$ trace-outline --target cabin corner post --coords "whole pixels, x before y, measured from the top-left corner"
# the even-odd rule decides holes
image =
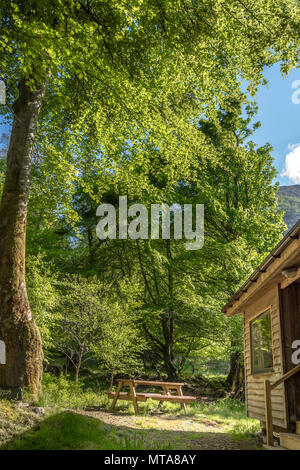
[[[271,384],[269,380],[265,379],[264,385],[265,401],[265,417],[266,425],[267,441],[267,445],[269,446],[273,446],[274,444],[273,430],[272,415],[271,391]]]

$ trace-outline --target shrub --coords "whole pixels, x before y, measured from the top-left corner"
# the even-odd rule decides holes
[[[81,382],[77,383],[70,380],[62,374],[58,377],[52,375],[46,372],[43,377],[42,392],[37,404],[40,406],[48,407],[67,408],[72,408],[101,407],[106,407],[109,405],[109,401],[105,393],[89,388],[85,388]]]

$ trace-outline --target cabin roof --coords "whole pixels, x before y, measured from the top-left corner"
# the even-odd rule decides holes
[[[242,294],[246,293],[249,287],[252,283],[256,283],[263,273],[266,273],[267,269],[276,259],[280,258],[281,254],[294,240],[299,239],[300,231],[300,218],[293,227],[288,231],[284,237],[251,275],[248,279],[236,292],[225,305],[222,310],[223,313],[227,313],[230,308],[239,300]]]

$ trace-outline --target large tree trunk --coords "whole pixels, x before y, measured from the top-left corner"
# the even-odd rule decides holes
[[[174,363],[174,313],[172,309],[163,314],[161,321],[162,325],[162,329],[165,342],[165,346],[163,352],[165,368],[167,372],[169,380],[177,380],[178,373]],[[166,240],[166,252],[169,262],[167,266],[168,272],[168,287],[170,302],[170,306],[172,305],[174,300],[173,291],[173,273],[171,264],[172,256],[171,248],[171,244],[170,240]]]
[[[230,389],[232,396],[238,398],[243,398],[244,394],[244,372],[242,354],[239,352],[233,352],[230,357],[230,370],[227,379],[227,385]]]
[[[167,347],[166,350],[164,354],[164,362],[166,373],[167,371],[168,380],[172,381],[176,381],[178,377],[178,373],[173,361],[173,354],[171,354]]]
[[[164,343],[162,347],[162,351],[165,369],[168,375],[168,379],[172,381],[177,379],[178,373],[177,369],[174,363],[174,353],[173,349],[174,335],[174,331],[173,324],[174,320],[173,316],[173,312],[166,312],[162,315],[161,322],[164,339]]]
[[[5,182],[0,207],[0,339],[4,341],[6,346],[6,363],[0,366],[0,388],[9,389],[14,392],[27,386],[33,395],[39,395],[42,369],[42,349],[39,331],[33,319],[27,296],[25,281],[25,257],[27,210],[33,143],[38,115],[41,107],[46,86],[45,82],[40,85],[32,92],[26,83],[24,78],[19,82],[19,95],[14,105],[14,120],[7,157],[7,166]]]

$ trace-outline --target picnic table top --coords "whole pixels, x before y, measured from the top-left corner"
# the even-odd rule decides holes
[[[170,382],[154,381],[150,381],[131,379],[119,379],[116,381],[121,382],[129,382],[141,385],[149,385],[168,386],[173,386],[177,387],[178,386],[182,386],[186,384],[184,383]]]

